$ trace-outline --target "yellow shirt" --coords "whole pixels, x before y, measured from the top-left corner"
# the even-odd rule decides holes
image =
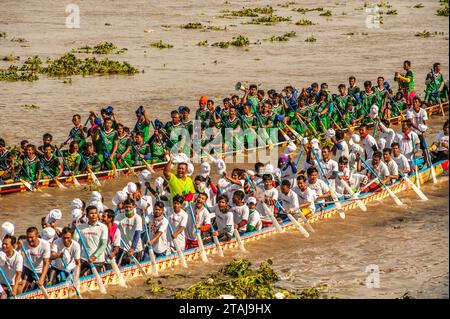
[[[171,173],[170,178],[168,182],[168,185],[172,199],[177,195],[185,196],[190,193],[194,194],[195,190],[193,182],[191,178],[187,176],[186,176],[185,180],[178,178],[175,174]]]

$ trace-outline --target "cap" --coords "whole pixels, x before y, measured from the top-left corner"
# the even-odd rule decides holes
[[[126,190],[124,191],[128,194],[132,194],[136,192],[137,190],[137,186],[134,182],[130,182],[126,185]]]
[[[206,177],[210,174],[211,170],[210,164],[207,162],[203,162],[200,166],[200,175],[204,177]]]
[[[94,191],[91,193],[91,197],[90,200],[95,201],[100,201],[102,200],[102,196],[101,193],[98,192],[98,191]]]
[[[11,235],[14,235],[14,225],[10,222],[4,222],[1,227],[2,229],[2,240],[7,234]]]
[[[116,206],[121,202],[125,201],[128,197],[126,192],[122,191],[117,191],[114,196],[112,200],[113,205]]]
[[[248,177],[249,176],[254,176],[255,174],[256,173],[252,170],[247,170]]]
[[[357,134],[353,134],[351,137],[351,139],[353,142],[354,143],[358,144],[360,141],[360,136]]]
[[[71,204],[71,208],[74,209],[82,209],[83,205],[83,202],[79,199],[77,198],[73,200]]]
[[[51,227],[45,227],[41,232],[41,238],[48,241],[52,239],[56,236],[56,231]]]
[[[216,166],[219,174],[223,174],[226,170],[226,166],[225,162],[221,159],[220,159],[216,161]]]
[[[326,134],[328,138],[331,138],[335,136],[336,134],[335,130],[331,128],[327,130],[327,134]]]
[[[82,209],[73,209],[71,213],[72,217],[73,222],[74,221],[78,221],[81,217],[83,213],[81,210]]]
[[[274,170],[274,166],[270,164],[267,164],[264,169],[264,173],[267,174],[273,174]]]
[[[257,201],[255,197],[249,197],[247,200],[247,204],[252,204],[250,203],[257,204]]]
[[[152,200],[151,196],[144,196],[138,201],[137,206],[137,208],[143,210],[147,209],[147,208],[149,205],[152,206]]]
[[[155,179],[155,184],[157,188],[161,191],[162,191],[164,182],[164,180],[161,176]]]
[[[188,163],[187,166],[187,171],[186,175],[189,176],[191,176],[194,172],[194,165],[192,163]]]
[[[201,96],[199,102],[201,104],[206,104],[207,102],[207,97],[205,96]]]

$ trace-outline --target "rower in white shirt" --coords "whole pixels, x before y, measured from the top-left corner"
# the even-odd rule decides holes
[[[350,149],[349,156],[348,161],[349,159],[349,168],[351,173],[356,173],[358,172],[357,159],[357,154],[359,154],[359,156],[364,156],[364,150],[359,143],[360,141],[360,136],[357,134],[353,134],[350,140],[349,141]]]
[[[377,119],[379,123],[380,132],[378,137],[378,141],[377,145],[379,150],[383,150],[385,147],[390,148],[392,143],[394,140],[396,134],[394,130],[390,127],[390,121],[386,119],[381,120],[379,116],[378,115]]]
[[[322,179],[328,179],[331,185],[334,187],[334,180],[335,174],[338,170],[338,165],[336,161],[332,159],[331,158],[331,151],[329,147],[325,145],[322,149],[322,158],[318,161],[320,161],[320,165],[315,159],[312,163],[313,163],[315,167],[322,167],[324,175],[322,174],[322,170],[319,170],[319,178]],[[314,157],[310,157],[308,158],[312,158]]]
[[[443,130],[436,135],[434,139],[432,148],[435,147],[435,148],[431,153],[433,163],[434,162],[436,162],[450,158],[449,157],[449,120],[447,119],[444,124],[443,126]]]
[[[390,184],[391,180],[388,167],[387,166],[382,160],[382,153],[378,151],[377,151],[373,153],[372,159],[368,159],[366,162],[377,175],[381,180],[384,184]],[[371,172],[367,170],[365,170],[365,174],[368,175],[370,180],[371,180],[377,177],[373,176]],[[362,169],[362,163],[361,165],[360,169],[361,167]]]
[[[428,117],[426,110],[421,107],[422,103],[419,97],[415,96],[413,99],[413,107],[409,109],[406,113],[406,118],[409,122],[409,123],[412,128],[416,133],[421,134],[422,132],[419,127],[421,125],[427,125]]]
[[[308,187],[315,192],[316,196],[315,202],[318,206],[322,207],[325,203],[325,199],[331,196],[331,193],[329,188],[327,184],[322,180],[318,178],[318,171],[316,167],[310,167],[307,171],[307,177],[308,175],[307,183]]]
[[[14,248],[17,238],[9,234],[4,234],[2,242],[2,248],[0,252],[0,267],[5,275],[8,282],[12,289],[12,292],[9,292],[7,288],[7,284],[2,276],[0,276],[0,287],[4,287],[4,291],[5,289],[8,297],[15,296],[18,294],[19,285],[22,273],[23,267],[23,258],[21,253],[16,251]]]
[[[298,200],[299,208],[305,217],[315,213],[315,202],[317,195],[312,189],[308,187],[307,178],[303,175],[299,175],[297,178],[297,185],[292,189],[296,194],[298,196]]]
[[[398,166],[394,159],[392,157],[392,149],[390,148],[384,148],[383,151],[383,162],[387,165],[391,182],[394,183],[399,177],[399,173]]]
[[[230,208],[228,204],[229,200],[226,194],[222,195],[219,195],[217,199],[217,205],[211,208],[211,212],[215,214],[215,230],[213,233],[214,236],[218,236],[219,241],[228,241],[232,238],[234,229],[234,218],[233,213]]]
[[[359,129],[359,133],[361,140],[362,146],[365,152],[365,159],[372,158],[373,153],[378,150],[376,141],[374,137],[369,134],[367,124],[364,123],[360,125]]]
[[[419,136],[415,132],[411,130],[408,124],[408,121],[402,121],[402,133],[397,133],[395,139],[394,137],[394,142],[398,143],[400,151],[407,159],[410,163],[413,159],[413,149],[417,151],[420,145]],[[414,148],[412,147],[414,143]]]
[[[347,157],[348,159],[349,155],[349,146],[345,140],[344,138],[345,136],[344,131],[340,130],[336,131],[334,147],[333,145],[332,152],[336,159],[338,159],[343,156]],[[333,138],[332,141],[334,142]]]
[[[176,241],[181,249],[184,250],[186,244],[185,237],[185,231],[187,224],[188,220],[188,216],[187,212],[182,209],[183,197],[177,194],[173,199],[173,208],[167,208],[167,214],[169,222],[173,230],[173,234],[168,234],[169,238],[171,238],[171,242]],[[176,251],[175,246],[172,242],[171,244],[171,248],[174,253]]]
[[[395,142],[393,143],[392,144],[392,159],[396,162],[398,169],[399,172],[404,174],[408,174],[411,170],[408,160],[405,156],[401,153],[399,143]]]
[[[164,217],[164,205],[161,201],[154,204],[154,210],[149,222],[148,226],[148,230],[149,240],[146,244],[146,246],[152,247],[154,253],[156,257],[169,255],[170,251],[167,235],[169,221]]]
[[[297,194],[291,189],[291,184],[289,180],[283,180],[280,187],[279,198],[280,201],[283,208],[286,213],[291,213],[289,214],[296,213],[299,209],[299,202]],[[280,215],[283,219],[287,218],[287,215]]]

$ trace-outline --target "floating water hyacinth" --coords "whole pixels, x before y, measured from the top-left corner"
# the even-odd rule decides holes
[[[160,49],[168,49],[173,48],[173,45],[166,43],[165,43],[161,40],[157,42],[155,42],[150,44],[150,47],[152,47]]]
[[[317,23],[314,23],[311,21],[307,19],[303,19],[303,18],[296,22],[296,25],[307,26],[315,25]]]

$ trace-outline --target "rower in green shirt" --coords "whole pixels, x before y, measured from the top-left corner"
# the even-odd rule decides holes
[[[377,80],[377,86],[372,88],[372,92],[373,91],[375,95],[375,99],[374,103],[378,106],[379,114],[377,114],[381,117],[384,112],[386,106],[387,98],[389,91],[385,88],[384,84],[385,82],[384,77],[378,77]]]
[[[152,162],[153,163],[151,164],[164,162],[165,158],[165,150],[169,148],[168,147],[164,137],[161,131],[160,131],[157,127],[152,136],[149,143]]]
[[[430,101],[434,103],[439,103],[440,100],[448,100],[448,91],[444,89],[445,85],[443,76],[441,72],[441,63],[434,63],[430,73],[428,73],[425,82],[426,85],[424,102],[428,104]]]
[[[139,133],[136,133],[134,137],[134,141],[132,144],[133,148],[132,149],[132,156],[134,160],[134,164],[137,166],[143,165],[144,163],[143,159],[144,160],[146,161],[151,160],[151,154],[150,145],[148,144],[144,144],[143,141],[143,137],[142,133],[138,132]]]
[[[99,160],[98,155],[94,150],[94,148],[93,143],[89,142],[87,142],[84,146],[85,151],[80,154],[82,160],[80,170],[85,173],[90,169],[94,172],[98,172],[101,168],[101,164]]]
[[[104,126],[99,129],[97,133],[101,142],[100,147],[97,151],[98,151],[98,156],[103,168],[110,170],[113,168],[112,163],[116,153],[118,144],[117,142],[118,140],[117,130],[116,132],[112,127],[113,123],[112,119],[109,118],[104,121]]]
[[[82,125],[81,124],[81,117],[79,114],[75,114],[72,118],[72,122],[74,126],[69,133],[69,137],[68,138],[65,142],[60,145],[60,149],[62,148],[69,143],[73,141],[78,144],[79,148],[82,148],[85,143],[87,138],[88,138],[88,129]]]
[[[362,119],[363,123],[371,123],[372,121],[370,117],[368,116],[370,112],[370,110],[372,106],[375,102],[376,97],[372,90],[372,85],[371,81],[365,81],[364,84],[364,90],[360,94],[361,101],[360,105],[357,109],[359,114]]]
[[[144,108],[141,104],[136,111],[136,114],[137,122],[135,123],[134,132],[142,132],[143,134],[144,139],[144,143],[148,143],[150,136],[150,120],[147,116]]]
[[[126,168],[128,163],[128,167],[134,165],[131,154],[131,147],[130,136],[126,133],[123,125],[119,123],[117,126],[117,148],[116,155],[114,159],[114,163],[118,169],[122,168]],[[145,136],[145,132],[140,131],[139,132]]]
[[[74,175],[80,174],[81,170],[80,169],[82,159],[80,154],[79,153],[79,148],[78,144],[74,141],[72,141],[69,146],[69,150],[64,150],[61,152],[63,157],[64,157],[64,162],[63,160],[64,168],[65,170],[69,169]],[[68,167],[65,166],[67,165]]]
[[[35,187],[38,188],[40,180],[42,169],[40,160],[36,157],[36,149],[34,145],[28,144],[26,147],[26,154],[23,160],[19,161],[20,169],[20,173],[17,175],[22,179],[31,182],[35,181]]]

